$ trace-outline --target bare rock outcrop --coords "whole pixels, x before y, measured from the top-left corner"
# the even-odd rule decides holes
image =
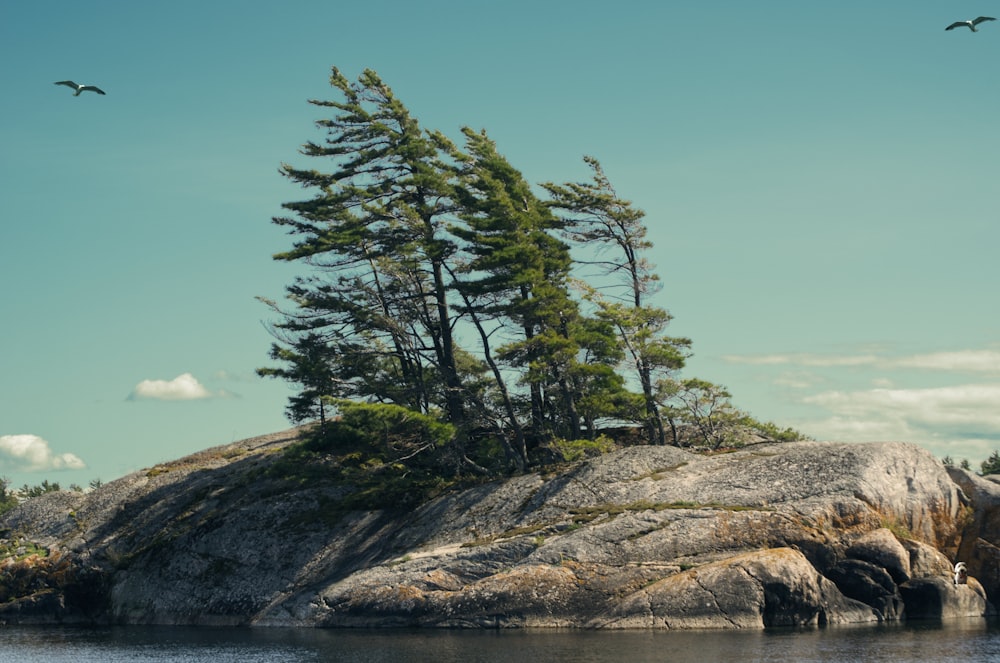
[[[980,477],[968,471],[956,468],[949,468],[949,474],[959,487],[968,501],[968,505],[963,514],[961,542],[956,552],[956,558],[966,562],[970,576],[979,578],[987,594],[992,597],[1000,596],[1000,484],[990,478]]]
[[[788,548],[777,548],[740,555],[668,577],[631,595],[614,607],[609,618],[595,620],[594,626],[621,628],[657,628],[680,629],[707,628],[759,628],[777,626],[811,626],[841,623],[874,622],[876,618],[869,606],[845,597],[831,581],[818,573],[802,554]]]
[[[0,519],[0,545],[9,551],[28,544],[68,563],[59,579],[38,565],[35,594],[0,597],[0,618],[10,621],[83,620],[123,623],[300,626],[572,627],[587,628],[761,628],[987,614],[993,579],[956,588],[950,580],[951,559],[968,548],[973,517],[968,492],[927,451],[902,443],[852,444],[811,442],[755,445],[730,453],[706,456],[671,447],[630,447],[554,471],[524,475],[447,493],[417,506],[367,511],[344,509],[345,488],[312,472],[304,482],[284,460],[297,439],[294,430],[213,449],[122,478],[88,494],[53,494],[30,500]],[[32,572],[11,552],[7,572]],[[973,577],[986,571],[968,556]],[[53,598],[25,603],[43,590]]]
[[[985,591],[980,583],[973,578],[966,584],[957,585],[943,578],[937,577],[915,578],[899,587],[903,600],[906,604],[909,619],[951,619],[983,616],[987,602]]]

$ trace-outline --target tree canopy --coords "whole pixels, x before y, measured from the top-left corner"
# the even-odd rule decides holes
[[[981,475],[987,475],[1000,474],[1000,451],[994,450],[988,458],[981,463]]]
[[[720,446],[756,436],[791,436],[734,409],[724,388],[679,376],[690,353],[691,341],[666,335],[672,316],[649,300],[661,285],[650,260],[643,212],[619,197],[597,159],[584,157],[593,175],[591,182],[532,185],[499,151],[486,131],[464,127],[460,144],[423,127],[374,71],[367,70],[353,83],[334,67],[330,80],[336,100],[309,102],[330,115],[315,124],[326,136],[303,146],[300,153],[321,166],[315,170],[284,164],[280,173],[312,193],[309,199],[282,204],[288,215],[272,219],[295,237],[292,246],[274,259],[302,264],[307,271],[287,287],[287,303],[265,300],[279,318],[270,326],[275,339],[270,355],[280,366],[257,369],[260,375],[287,380],[301,387],[286,409],[291,421],[328,421],[328,410],[346,402],[382,404],[448,423],[449,443],[428,445],[428,451],[452,459],[456,472],[468,468],[485,472],[521,470],[545,459],[559,440],[593,439],[609,428],[639,431],[643,443]]]

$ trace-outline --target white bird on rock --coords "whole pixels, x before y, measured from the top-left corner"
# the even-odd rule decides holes
[[[986,16],[980,16],[972,20],[958,21],[953,23],[946,28],[945,29],[946,31],[951,30],[957,27],[968,27],[973,32],[977,32],[977,25],[983,22],[996,20],[995,18]]]
[[[105,95],[106,93],[96,86],[92,85],[79,84],[69,80],[55,82],[56,85],[63,85],[74,88],[75,90],[74,96],[78,96],[84,91],[93,91],[101,95]]]
[[[967,565],[963,562],[958,562],[954,568],[954,577],[953,579],[955,587],[961,584],[967,584],[968,580]]]

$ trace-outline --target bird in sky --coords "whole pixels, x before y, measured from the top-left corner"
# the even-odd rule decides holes
[[[977,25],[983,22],[997,20],[993,17],[984,16],[980,16],[972,20],[958,21],[953,23],[946,28],[945,29],[946,31],[951,30],[957,27],[968,27],[973,32],[977,32]]]
[[[101,95],[105,95],[106,93],[95,85],[87,85],[75,83],[74,81],[69,80],[65,80],[54,83],[57,85],[63,85],[74,88],[75,90],[74,96],[79,96],[84,91],[93,91]]]

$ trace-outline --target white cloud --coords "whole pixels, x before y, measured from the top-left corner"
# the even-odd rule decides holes
[[[0,436],[0,466],[8,467],[17,471],[32,472],[82,469],[87,466],[79,457],[71,453],[54,454],[48,442],[42,438],[35,435],[6,435]]]
[[[814,387],[827,381],[826,379],[813,373],[804,371],[787,371],[782,373],[773,379],[774,384],[780,386],[798,390],[802,390]]]
[[[839,415],[857,417],[869,417],[876,414],[882,419],[895,417],[924,426],[957,428],[1000,434],[1000,384],[972,384],[946,387],[919,389],[877,389],[855,392],[832,391],[806,397],[805,402],[822,406]]]
[[[837,354],[803,353],[780,353],[765,355],[731,355],[722,358],[729,363],[751,366],[757,384],[767,381],[784,389],[785,398],[793,391],[798,394],[794,404],[786,403],[791,425],[813,438],[854,442],[896,440],[918,444],[940,457],[947,455],[957,458],[984,458],[1000,447],[1000,370],[1000,350],[995,347],[899,355],[884,347],[858,348]],[[944,381],[956,382],[946,376],[959,376],[959,385],[941,386]]]
[[[726,362],[756,365],[794,365],[814,367],[828,367],[874,365],[879,364],[879,358],[875,355],[850,355],[844,356],[801,353],[793,353],[789,354],[763,355],[726,355],[721,358]]]
[[[805,424],[802,428],[815,438],[849,441],[899,440],[919,444],[939,456],[949,455],[957,457],[984,457],[1000,444],[1000,384],[969,384],[947,387],[919,389],[876,389],[861,391],[829,391],[804,398],[803,402],[825,409],[829,416],[825,419]]]
[[[806,424],[812,437],[823,440],[858,442],[879,441],[905,441],[918,443],[927,442],[927,435],[921,436],[904,421],[895,418],[882,420],[872,419],[861,419],[854,417],[832,416],[824,420],[812,422]]]
[[[955,351],[918,354],[900,357],[881,356],[874,354],[842,355],[830,355],[803,353],[797,353],[766,355],[727,355],[722,357],[725,362],[755,365],[793,365],[809,367],[851,367],[870,366],[885,370],[898,369],[916,369],[949,372],[1000,374],[1000,351],[992,350],[960,350]]]
[[[931,353],[901,358],[893,361],[891,367],[912,368],[957,372],[971,372],[994,373],[1000,374],[1000,352],[992,350],[965,350],[961,351]]]
[[[231,382],[248,382],[253,381],[256,376],[254,374],[248,373],[233,372],[223,369],[222,369],[215,372],[211,377],[213,380]]]
[[[141,400],[141,399],[174,401],[179,400],[195,400],[226,396],[226,392],[211,392],[205,387],[190,373],[185,373],[171,380],[144,380],[137,384],[129,395],[127,400]]]

